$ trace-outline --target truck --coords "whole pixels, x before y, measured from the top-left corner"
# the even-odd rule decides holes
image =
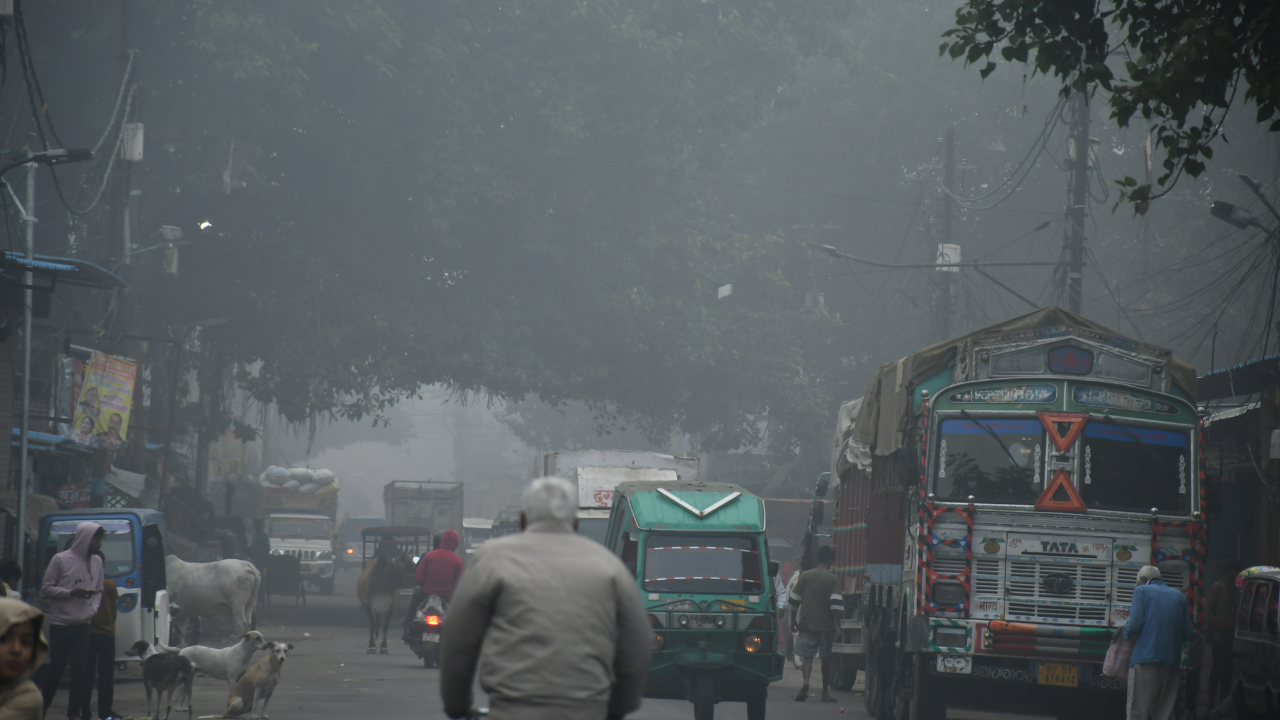
[[[542,476],[558,476],[575,483],[579,493],[578,532],[603,544],[615,490],[620,483],[632,481],[692,482],[699,476],[699,460],[695,457],[680,457],[653,452],[629,451],[586,450],[549,453],[543,457]]]
[[[451,528],[463,535],[464,487],[462,483],[453,482],[396,480],[384,485],[385,517],[388,525],[427,528],[436,535]]]
[[[846,613],[834,646],[837,687],[851,685],[858,669],[865,670],[865,706],[871,716],[943,720],[949,705],[1018,707],[1064,719],[1123,717],[1127,681],[1101,674],[1109,642],[1127,621],[1139,568],[1158,566],[1165,582],[1187,594],[1194,624],[1200,627],[1207,536],[1194,369],[1164,349],[1126,337],[1079,315],[1051,306],[912,353],[877,370],[862,397],[840,407],[833,456],[835,572],[842,578]]]
[[[263,493],[263,507],[267,515],[265,524],[272,554],[297,556],[299,560],[301,573],[304,580],[318,588],[322,594],[328,595],[334,593],[334,584],[337,501],[337,494],[322,495],[291,493]]]

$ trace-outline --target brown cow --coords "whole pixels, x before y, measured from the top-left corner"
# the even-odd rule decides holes
[[[379,653],[376,640],[380,625],[382,636],[380,654],[388,654],[387,643],[388,628],[396,596],[400,588],[406,585],[405,573],[414,566],[408,550],[396,554],[396,543],[385,539],[375,551],[374,558],[365,561],[357,586],[357,595],[363,609],[368,616],[370,633],[367,654]]]

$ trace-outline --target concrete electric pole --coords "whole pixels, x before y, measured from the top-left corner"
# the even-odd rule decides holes
[[[955,291],[954,287],[959,268],[947,267],[960,261],[959,246],[953,243],[952,227],[955,204],[953,193],[955,162],[955,138],[954,127],[949,127],[946,134],[945,143],[942,208],[935,269],[932,275],[932,291],[933,319],[931,335],[931,342],[938,342],[950,338]]]
[[[1070,171],[1068,191],[1067,221],[1064,238],[1064,251],[1068,264],[1063,280],[1063,290],[1069,310],[1075,313],[1082,313],[1083,295],[1082,290],[1085,244],[1084,224],[1087,212],[1089,185],[1089,174],[1092,163],[1092,148],[1089,136],[1089,110],[1087,94],[1082,92],[1077,94],[1070,142],[1071,146],[1067,161]]]

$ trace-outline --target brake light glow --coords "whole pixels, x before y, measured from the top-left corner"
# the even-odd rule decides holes
[[[354,549],[350,547],[347,550],[347,554],[352,554],[354,553]]]
[[[435,615],[430,615],[425,618],[426,625],[436,626],[440,625],[440,620],[439,616]]]

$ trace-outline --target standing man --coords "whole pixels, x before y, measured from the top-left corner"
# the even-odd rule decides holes
[[[94,522],[82,522],[77,525],[71,548],[53,556],[45,573],[41,595],[50,601],[49,626],[50,661],[44,669],[42,690],[46,715],[59,686],[64,669],[70,664],[70,683],[68,717],[74,718],[87,701],[85,697],[91,690],[88,675],[88,665],[90,642],[90,623],[99,608],[104,585],[103,562],[99,554],[105,530]]]
[[[265,579],[268,560],[270,556],[270,539],[264,528],[264,522],[260,517],[253,520],[254,532],[250,542],[250,561],[260,573],[263,579],[259,584],[259,602],[265,599],[267,583]]]
[[[1234,626],[1239,603],[1239,591],[1235,584],[1237,576],[1242,569],[1240,560],[1228,559],[1222,563],[1222,576],[1207,592],[1207,616],[1212,646],[1211,667],[1208,684],[1208,708],[1216,707],[1215,702],[1230,695],[1233,670],[1233,652]]]
[[[838,577],[830,569],[836,555],[832,546],[821,546],[816,553],[817,567],[802,573],[790,593],[791,627],[793,633],[798,633],[794,643],[796,654],[803,659],[803,685],[794,700],[802,702],[808,698],[813,659],[818,656],[822,661],[822,693],[820,702],[836,702],[829,692],[831,670],[829,659],[835,632],[843,615],[842,585]]]
[[[444,624],[440,686],[446,714],[451,718],[463,718],[471,708],[473,677],[479,664],[480,685],[490,696],[490,720],[618,720],[639,707],[651,654],[652,634],[632,573],[607,548],[576,533],[577,492],[573,485],[557,477],[536,479],[525,491],[520,523],[523,532],[491,540],[474,554],[471,565],[458,587]]]
[[[1123,636],[1135,642],[1131,657],[1128,681],[1128,720],[1169,720],[1174,710],[1181,679],[1180,659],[1183,642],[1193,636],[1194,632],[1186,599],[1180,591],[1169,587],[1162,581],[1159,569],[1153,566],[1145,566],[1139,571],[1132,599],[1130,619],[1123,629]]]
[[[88,670],[86,687],[92,688],[96,673],[98,698],[97,707],[99,720],[114,720],[116,716],[112,708],[114,698],[115,640],[117,614],[118,588],[112,580],[104,579],[100,605],[90,624],[90,656],[87,661]],[[84,720],[91,720],[90,707],[90,691],[83,693],[80,717]]]

